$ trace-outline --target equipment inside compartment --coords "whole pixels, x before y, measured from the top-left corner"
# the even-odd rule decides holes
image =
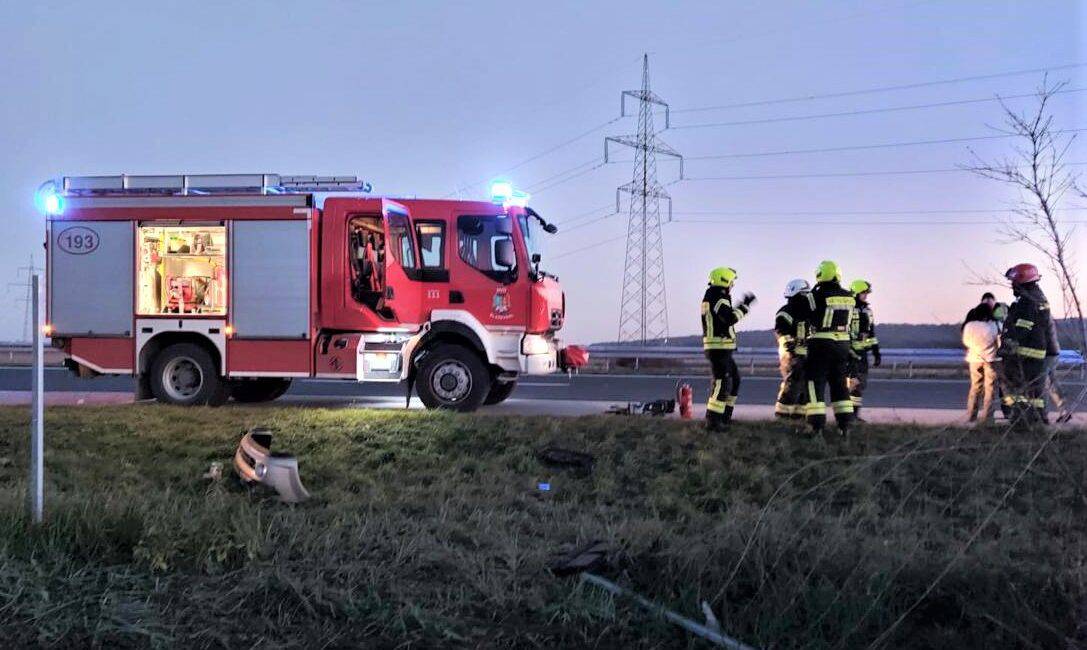
[[[138,313],[144,315],[167,314],[226,314],[226,227],[217,226],[140,226],[138,230]]]

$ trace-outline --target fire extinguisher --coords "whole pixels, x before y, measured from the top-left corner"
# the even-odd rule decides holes
[[[679,409],[681,419],[691,419],[693,406],[693,391],[690,384],[684,383],[677,386],[677,402]]]

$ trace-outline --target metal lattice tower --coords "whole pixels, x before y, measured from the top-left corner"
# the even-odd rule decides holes
[[[30,255],[29,266],[18,267],[17,272],[19,277],[26,273],[25,282],[21,281],[8,282],[8,290],[16,289],[25,290],[25,296],[16,299],[16,301],[24,304],[25,310],[22,337],[21,341],[26,342],[30,341],[33,327],[33,315],[31,310],[31,306],[33,301],[33,284],[32,275],[43,272],[40,267],[35,266],[33,255]]]
[[[671,220],[671,197],[657,179],[656,154],[674,157],[680,161],[680,178],[683,178],[683,158],[677,151],[659,139],[654,127],[653,107],[664,107],[666,129],[669,125],[668,104],[650,90],[648,56],[644,54],[641,90],[623,91],[621,98],[622,115],[626,116],[626,98],[631,97],[639,101],[638,131],[635,135],[606,137],[605,142],[605,163],[609,159],[608,146],[612,142],[635,149],[633,180],[617,188],[616,213],[620,210],[621,193],[630,195],[625,265],[618,338],[620,342],[638,342],[663,341],[668,335],[663,245],[660,206],[661,199],[668,202],[668,220]]]

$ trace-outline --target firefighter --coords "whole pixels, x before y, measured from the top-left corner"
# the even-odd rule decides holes
[[[851,292],[841,286],[841,275],[838,265],[834,261],[826,260],[819,264],[816,271],[816,284],[812,291],[814,306],[808,343],[808,352],[805,368],[809,400],[806,410],[808,422],[815,434],[822,433],[826,419],[826,405],[823,400],[825,392],[829,388],[832,409],[842,437],[847,435],[853,417],[853,406],[847,386],[847,378],[851,353],[850,327],[856,302]]]
[[[803,419],[806,414],[807,393],[805,384],[803,364],[807,353],[807,340],[809,324],[814,305],[809,283],[802,279],[794,279],[787,284],[784,293],[787,302],[778,311],[775,318],[775,332],[778,342],[779,366],[782,380],[775,405],[775,416],[784,419]]]
[[[720,431],[726,428],[731,419],[738,394],[740,379],[733,354],[737,347],[735,326],[748,312],[755,299],[754,294],[746,293],[738,305],[734,306],[731,297],[731,290],[738,276],[734,268],[720,267],[710,271],[708,286],[701,304],[704,352],[711,365],[713,379],[707,405],[706,426],[710,431]]]
[[[1004,276],[1011,282],[1016,301],[1009,307],[1002,333],[1000,353],[1003,361],[1007,390],[1003,398],[1004,405],[1009,406],[1012,424],[1028,426],[1045,422],[1045,407],[1043,396],[1045,385],[1045,357],[1049,343],[1051,314],[1046,297],[1038,285],[1040,275],[1037,267],[1031,264],[1019,264],[1009,269]]]
[[[872,290],[871,282],[861,279],[851,282],[850,290],[856,301],[856,305],[851,323],[851,335],[852,357],[848,385],[854,412],[854,421],[863,422],[860,416],[864,393],[867,386],[869,366],[868,353],[872,353],[872,365],[879,367],[882,361],[878,340],[875,333],[873,313],[867,300]]]

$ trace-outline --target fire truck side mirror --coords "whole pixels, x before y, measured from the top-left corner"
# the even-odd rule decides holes
[[[497,239],[494,244],[495,248],[495,260],[497,264],[505,269],[513,269],[516,264],[515,252],[512,240],[508,238]]]

